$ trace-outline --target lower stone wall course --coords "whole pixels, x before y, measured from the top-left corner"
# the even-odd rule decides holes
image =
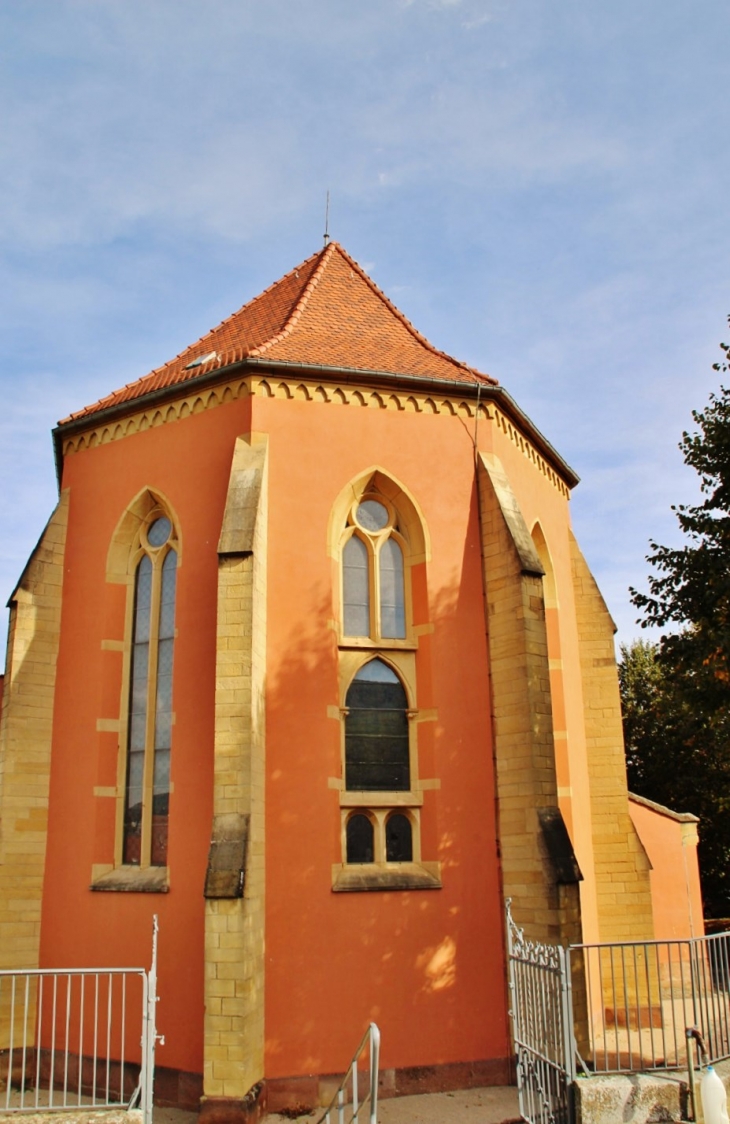
[[[379,1099],[448,1092],[465,1089],[511,1085],[515,1083],[514,1060],[510,1057],[466,1062],[379,1070]],[[325,1107],[330,1103],[338,1088],[342,1075],[311,1075],[286,1078],[273,1078],[266,1081],[267,1110],[271,1113],[289,1112],[298,1108],[302,1114],[318,1107]]]
[[[202,1124],[255,1124],[265,1116],[267,1111],[267,1097],[265,1085],[261,1082],[251,1088],[244,1098],[209,1096],[203,1098],[200,1105],[199,1120]]]
[[[589,1078],[579,1077],[575,1083],[575,1124],[661,1124],[688,1120],[691,1114],[688,1076],[685,1071],[624,1075],[597,1075]],[[695,1072],[697,1124],[704,1124],[700,1093],[701,1072]],[[730,1061],[716,1063],[714,1068],[721,1077],[727,1090],[730,1086]]]
[[[661,1077],[657,1075],[612,1075],[578,1079],[575,1084],[576,1124],[655,1124],[686,1119],[686,1090],[677,1077]]]

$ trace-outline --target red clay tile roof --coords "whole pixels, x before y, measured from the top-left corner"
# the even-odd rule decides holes
[[[338,243],[330,243],[221,323],[170,362],[64,419],[60,424],[69,423],[232,364],[250,357],[318,367],[346,368],[470,383],[494,384],[498,381],[435,349],[396,308]],[[188,366],[203,357],[207,361]]]

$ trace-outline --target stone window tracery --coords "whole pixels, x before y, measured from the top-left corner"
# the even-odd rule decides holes
[[[132,615],[127,716],[126,760],[122,833],[122,861],[123,865],[164,867],[167,863],[172,717],[172,686],[177,555],[177,541],[173,523],[162,511],[152,511],[140,530],[134,580],[134,602]]]
[[[342,551],[343,630],[345,636],[367,638],[376,641],[406,638],[406,606],[404,552],[405,542],[399,529],[395,509],[384,497],[370,495],[351,506]]]
[[[394,482],[378,471],[338,502],[340,515],[333,527],[338,560],[340,595],[338,634],[341,697],[342,775],[338,782],[343,860],[333,868],[333,890],[439,888],[440,864],[421,861],[421,811],[424,798],[418,772],[416,654],[418,642],[412,617],[411,579],[415,542],[418,562],[424,562],[425,533],[414,504]]]

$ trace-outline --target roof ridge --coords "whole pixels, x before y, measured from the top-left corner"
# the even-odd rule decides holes
[[[295,275],[323,252],[319,250],[305,259],[227,316],[217,324],[202,333],[198,340],[182,349],[176,356],[150,371],[147,375],[125,384],[125,388],[130,388],[170,367],[188,353],[198,344],[212,334],[217,332],[239,316],[242,311],[256,304],[284,282]],[[249,354],[256,354],[258,348],[251,351],[245,345],[242,349],[242,358]],[[220,366],[220,355],[204,366],[209,367],[217,361]],[[310,279],[304,291],[309,287]]]
[[[299,271],[305,267],[324,252],[320,250],[312,254],[269,285],[258,294],[246,302],[237,310],[218,325],[213,331],[222,326],[241,312],[244,308],[249,308],[257,303],[275,289],[279,288],[285,281],[294,276],[298,276]],[[309,286],[309,281],[305,288]]]
[[[447,361],[457,367],[497,385],[498,380],[490,376],[437,348],[423,335],[418,330],[399,308],[395,305],[351,255],[345,249],[339,242],[333,242],[329,245],[336,247],[340,254],[349,265],[354,268],[373,292],[400,321],[413,337],[433,354]]]
[[[312,357],[322,365],[343,357],[337,332],[343,324],[353,329],[357,361],[354,369],[371,370],[383,364],[397,374],[417,370],[441,379],[499,385],[495,378],[435,347],[407,318],[339,242],[333,240],[273,282],[173,357],[142,377],[131,380],[84,409],[72,413],[63,423],[90,415],[115,403],[129,402],[148,393],[216,372],[246,359],[275,360],[280,352],[306,362]],[[348,301],[363,302],[360,328],[352,328]],[[367,336],[368,315],[381,324],[371,337]],[[371,303],[369,314],[365,307],[372,295],[386,318],[380,323],[380,315]],[[332,300],[328,305],[329,286],[327,267],[333,263]],[[314,297],[322,283],[325,305],[322,311]],[[353,285],[351,297],[344,282],[348,268]],[[311,319],[317,330],[308,334]]]
[[[264,354],[267,350],[290,335],[294,329],[304,310],[313,290],[317,286],[331,255],[331,251],[339,245],[335,242],[330,242],[324,249],[309,257],[302,265],[307,264],[319,255],[320,260],[312,275],[300,294],[280,332],[247,353],[252,357],[257,357]],[[285,276],[289,276],[302,266],[298,266]],[[281,282],[274,282],[275,286]]]

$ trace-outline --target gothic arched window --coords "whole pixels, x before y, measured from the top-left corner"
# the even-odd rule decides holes
[[[361,813],[355,813],[348,818],[346,829],[346,855],[348,863],[359,864],[370,863],[374,862],[374,832],[372,822],[368,815]]]
[[[177,539],[174,526],[166,514],[158,510],[150,513],[139,535],[139,559],[135,568],[127,718],[126,771],[123,822],[122,861],[126,865],[165,866],[167,859],[172,713],[172,683],[177,552]]]
[[[386,862],[411,862],[413,857],[413,837],[411,821],[408,816],[402,813],[395,812],[388,817],[385,827],[386,851]]]
[[[342,550],[343,635],[353,637],[369,638],[377,641],[406,638],[406,600],[404,550],[405,542],[398,527],[396,511],[381,495],[367,495],[350,510]]]
[[[405,690],[399,678],[389,665],[380,659],[373,659],[362,666],[355,676],[348,690],[345,703],[345,788],[351,791],[408,791],[410,787],[410,769],[408,703]]]
[[[418,753],[419,723],[434,721],[435,714],[419,697],[419,669],[427,663],[419,650],[422,636],[433,628],[428,616],[426,566],[431,552],[424,517],[406,487],[379,468],[367,471],[342,488],[331,511],[328,532],[329,553],[337,559],[336,617],[339,676],[338,712],[341,722],[342,774],[329,780],[339,791],[341,862],[333,866],[334,891],[437,889],[441,886],[439,861],[423,859],[421,852],[421,816],[430,817],[438,778],[421,778]]]

